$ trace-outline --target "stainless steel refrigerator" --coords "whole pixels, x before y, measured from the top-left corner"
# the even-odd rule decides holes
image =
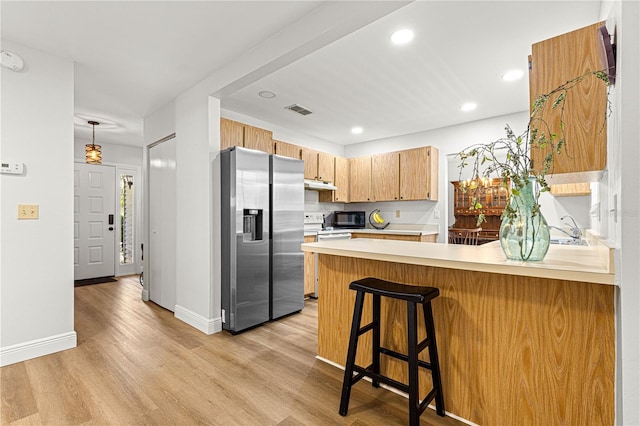
[[[237,332],[300,310],[304,307],[303,254],[300,249],[303,239],[304,196],[303,161],[268,154],[238,147],[234,147],[221,152],[222,295],[223,329]]]

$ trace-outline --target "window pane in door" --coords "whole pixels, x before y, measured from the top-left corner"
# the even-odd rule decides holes
[[[122,265],[134,263],[134,184],[132,175],[120,174],[120,234],[121,238],[120,243],[120,264]]]

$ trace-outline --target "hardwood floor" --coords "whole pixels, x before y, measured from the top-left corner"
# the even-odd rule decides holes
[[[172,313],[150,302],[142,302],[137,277],[124,277],[117,282],[75,288],[75,327],[78,337],[77,348],[1,368],[1,424],[109,424],[314,425],[344,424],[351,425],[402,425],[408,422],[407,399],[386,390],[372,388],[368,382],[360,382],[353,388],[348,417],[338,416],[342,370],[315,359],[317,334],[317,302],[308,300],[302,312],[234,336],[224,332],[208,336],[174,318]],[[429,408],[421,417],[422,424],[449,426],[463,424],[451,418],[440,418]]]

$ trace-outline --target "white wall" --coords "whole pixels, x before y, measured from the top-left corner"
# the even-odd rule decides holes
[[[0,337],[0,364],[5,365],[76,346],[76,335],[74,330],[73,243],[73,113],[73,63],[2,39],[2,48],[21,55],[26,65],[23,71],[16,73],[5,68],[1,68],[1,121],[2,159],[11,159],[25,163],[25,175],[1,175],[0,180],[2,202],[1,207]],[[16,216],[18,203],[39,205],[39,220],[18,220]]]
[[[637,193],[640,186],[640,124],[640,108],[638,102],[640,95],[640,2],[618,1],[603,3],[603,19],[607,19],[607,25],[610,31],[616,33],[615,39],[617,46],[617,80],[611,96],[614,114],[609,120],[608,133],[608,175],[605,192],[601,197],[607,205],[603,219],[608,237],[618,248],[616,252],[616,280],[619,285],[617,296],[617,341],[616,424],[640,425],[640,337],[640,281],[640,198]]]

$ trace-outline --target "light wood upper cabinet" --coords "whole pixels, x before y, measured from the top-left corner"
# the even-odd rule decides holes
[[[244,124],[224,118],[220,118],[220,150],[223,150],[233,146],[243,146],[244,136],[243,137],[244,128]]]
[[[604,170],[606,166],[606,139],[607,89],[600,79],[590,77],[567,95],[563,120],[565,124],[565,147],[561,155],[556,155],[553,167],[550,173],[555,174]],[[530,80],[530,94],[531,104],[541,94],[547,93],[569,80],[589,72],[601,69],[598,49],[599,43],[598,28],[605,23],[598,23],[532,45],[532,50],[529,76]],[[551,132],[560,135],[560,109],[551,110],[551,100],[541,116],[551,127]],[[531,154],[535,170],[543,166],[546,150],[531,148]]]
[[[272,132],[267,130],[251,126],[221,117],[220,122],[220,149],[223,150],[233,146],[238,146],[258,150],[269,153],[273,152]]]
[[[372,156],[372,182],[374,198],[375,201],[391,201],[399,199],[400,179],[400,153],[396,152],[393,152]]]
[[[322,181],[333,182],[334,178],[334,162],[335,156],[327,153],[322,152],[318,152],[318,164],[317,179]]]
[[[290,158],[301,159],[301,147],[296,145],[281,141],[274,140],[274,152],[272,153]]]
[[[337,191],[332,191],[334,200],[332,201],[339,202],[349,202],[349,162],[347,158],[341,157],[335,157],[334,185],[337,187]]]
[[[333,183],[337,188],[337,190],[331,191],[321,191],[319,195],[319,201],[324,202],[349,202],[349,161],[347,158],[335,156],[334,161],[334,168]]]
[[[399,152],[399,176],[400,200],[432,200],[434,201],[438,199],[438,164],[439,154],[437,148],[428,146],[402,151]]]
[[[304,179],[319,180],[327,182],[333,182],[334,176],[334,156],[326,153],[313,150],[312,149],[302,148],[302,159],[304,162]]]
[[[304,162],[304,178],[307,179],[315,180],[317,176],[318,168],[318,151],[302,148],[301,151],[301,157]]]
[[[257,150],[271,154],[273,153],[273,147],[272,132],[267,130],[251,126],[244,125],[244,147]]]
[[[369,156],[365,157],[349,158],[349,200],[352,202],[360,202],[373,201],[372,185],[372,158]]]

